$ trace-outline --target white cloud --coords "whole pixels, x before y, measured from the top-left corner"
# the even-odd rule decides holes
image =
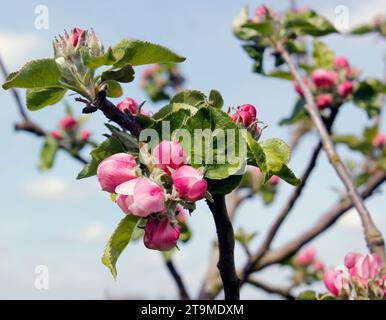
[[[14,69],[12,68],[19,67],[24,61],[25,63],[25,58],[30,52],[38,49],[40,42],[39,37],[32,33],[22,33],[0,32],[0,53],[2,58],[5,62],[8,67]]]
[[[109,236],[109,231],[102,223],[98,222],[93,222],[88,225],[78,230],[72,231],[66,234],[66,238],[70,239],[68,240],[78,241],[86,243],[105,243]]]
[[[87,197],[91,195],[90,191],[94,191],[95,187],[94,184],[86,186],[85,188],[84,183],[74,180],[68,180],[58,177],[44,177],[25,181],[21,188],[22,193],[27,197],[35,200],[58,201],[68,201],[75,202],[84,200],[86,196]]]

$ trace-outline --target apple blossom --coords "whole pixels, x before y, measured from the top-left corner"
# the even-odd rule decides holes
[[[346,57],[342,56],[336,56],[334,60],[334,65],[338,70],[343,69],[349,69],[350,67],[349,63]]]
[[[117,153],[105,159],[98,165],[97,172],[98,179],[101,186],[103,190],[113,193],[116,187],[122,183],[132,179],[136,178],[136,174],[135,169],[137,165],[135,158],[131,154],[121,153]]]
[[[323,69],[317,69],[313,71],[312,75],[312,79],[316,86],[318,87],[322,87],[331,88],[335,83],[337,79],[337,73],[334,71],[327,70]]]
[[[184,165],[176,170],[172,175],[172,179],[176,190],[180,198],[192,202],[194,202],[204,198],[207,190],[207,183],[202,174],[194,168],[188,165]]]
[[[66,116],[61,119],[60,118],[59,125],[60,127],[65,130],[70,130],[74,128],[77,124],[77,120],[72,116],[68,115],[70,116]]]
[[[232,120],[236,123],[240,121],[242,122],[245,127],[249,127],[256,119],[256,109],[253,105],[249,104],[245,104],[237,108],[237,109],[236,113],[232,116]]]
[[[155,147],[153,151],[153,155],[155,159],[156,166],[161,169],[165,171],[169,174],[171,173],[169,167],[173,169],[177,169],[183,165],[187,164],[187,159],[183,148],[179,141],[176,140],[172,141],[164,140]]]
[[[58,140],[62,139],[63,137],[60,131],[59,130],[55,130],[50,133],[50,135],[54,138]]]
[[[324,262],[318,261],[314,261],[313,266],[313,268],[317,271],[323,272],[325,267],[323,263]]]
[[[349,270],[351,275],[359,278],[365,281],[372,279],[375,279],[378,275],[380,271],[381,267],[381,261],[379,256],[374,254],[361,254],[349,253],[345,258],[345,265]]]
[[[351,81],[347,80],[346,80],[338,86],[338,92],[341,96],[345,98],[346,97],[350,94],[352,93],[353,89],[353,85]]]
[[[74,47],[76,47],[78,43],[79,39],[79,38],[81,34],[84,30],[78,27],[75,27],[72,32],[72,43]]]
[[[386,145],[386,137],[384,133],[380,132],[379,131],[373,141],[373,146],[378,148],[383,147]]]
[[[273,185],[277,185],[280,181],[280,178],[278,176],[274,175],[269,179],[269,183]]]
[[[175,247],[181,231],[181,227],[170,222],[168,218],[165,217],[160,220],[156,218],[149,218],[146,224],[144,232],[144,243],[147,248],[152,249],[163,251],[168,251]]]
[[[117,104],[117,108],[118,107],[120,111],[125,112],[126,110],[130,112],[131,114],[135,114],[138,113],[138,103],[132,98],[127,97],[125,100]]]
[[[310,246],[307,246],[305,249],[296,255],[295,259],[298,264],[302,266],[306,266],[312,264],[314,261],[315,257],[315,253],[316,253],[314,248]]]
[[[129,180],[119,185],[115,188],[115,193],[118,194],[117,203],[124,213],[142,217],[146,217],[153,213],[162,212],[166,210],[164,202],[165,201],[163,189],[160,186],[150,179],[141,177]]]
[[[87,130],[83,130],[82,132],[81,130],[81,140],[83,141],[87,141],[90,137],[91,133]]]
[[[327,270],[324,275],[324,283],[327,289],[335,296],[340,296],[342,292],[342,290],[349,290],[349,276],[347,270],[343,267],[338,267],[336,268]]]
[[[321,94],[317,96],[316,100],[317,108],[320,110],[330,107],[332,104],[332,96],[329,94]]]

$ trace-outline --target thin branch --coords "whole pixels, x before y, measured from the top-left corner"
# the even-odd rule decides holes
[[[222,288],[221,279],[217,268],[217,264],[219,257],[218,242],[214,240],[211,248],[209,257],[209,262],[206,273],[203,278],[200,291],[197,299],[204,300],[209,300],[213,299],[212,292],[218,291],[218,288]],[[241,189],[237,188],[227,195],[227,204],[228,214],[230,221],[234,221],[236,213],[240,205],[246,200],[252,197],[252,193],[248,193],[245,195],[241,195],[239,190]]]
[[[269,293],[276,294],[277,294],[288,300],[295,300],[295,297],[290,293],[291,289],[295,286],[292,285],[286,288],[275,287],[259,280],[248,278],[247,283],[255,287],[263,290]]]
[[[213,195],[213,202],[207,201],[207,203],[212,213],[215,222],[219,248],[219,258],[217,266],[219,270],[224,289],[225,296],[225,300],[239,300],[239,280],[236,273],[234,258],[234,250],[235,242],[233,228],[227,212],[224,195]]]
[[[265,255],[255,267],[254,271],[260,270],[268,266],[282,261],[292,256],[303,246],[325,231],[335,223],[340,217],[354,206],[352,202],[349,198],[346,198],[342,201],[340,201],[332,207],[311,227],[294,239],[290,241],[280,248],[269,252]],[[386,173],[383,171],[378,171],[373,176],[365,188],[359,195],[364,199],[366,199],[373,195],[374,191],[386,181]]]
[[[254,256],[250,261],[250,263],[244,271],[242,280],[248,276],[250,272],[258,262],[270,248],[270,244],[271,245],[279,229],[291,211],[294,207],[297,201],[300,197],[303,191],[307,181],[316,165],[319,156],[322,149],[322,144],[320,140],[312,154],[308,164],[301,178],[303,182],[297,187],[295,189],[273,224],[270,228],[265,239],[262,244],[260,248]],[[334,122],[338,113],[338,108],[334,108],[326,122],[327,131],[330,133]]]
[[[47,134],[47,132],[35,122],[30,119],[25,109],[21,99],[19,93],[16,89],[12,88],[11,87],[11,91],[15,100],[19,113],[22,119],[22,123],[17,123],[14,127],[16,131],[23,131],[31,133],[39,137],[45,137]],[[78,154],[73,154],[69,148],[59,142],[59,149],[63,150],[69,154],[69,155],[83,164],[87,164],[88,161]],[[3,61],[0,56],[0,68],[4,78],[6,78],[8,74],[7,69]]]
[[[177,287],[179,294],[180,299],[183,300],[190,300],[190,297],[187,291],[184,283],[172,260],[168,259],[169,260],[165,260],[165,264]]]
[[[384,240],[381,233],[374,223],[368,210],[364,204],[347,169],[339,157],[329,134],[323,122],[320,114],[316,106],[312,92],[310,90],[305,84],[299,72],[295,66],[289,54],[279,42],[277,45],[277,51],[280,52],[283,59],[287,64],[292,74],[301,88],[306,101],[305,108],[309,115],[314,125],[318,131],[325,150],[331,164],[342,181],[346,188],[348,196],[356,208],[361,220],[367,245],[370,251],[380,256],[380,257],[383,262],[382,274],[386,274],[386,257]]]

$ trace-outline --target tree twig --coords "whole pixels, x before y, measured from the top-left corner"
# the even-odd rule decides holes
[[[247,283],[255,287],[263,290],[269,293],[276,294],[277,294],[288,300],[295,300],[295,298],[290,292],[293,287],[292,285],[286,288],[284,288],[276,287],[266,283],[259,280],[248,278]]]
[[[283,59],[287,64],[291,73],[299,84],[306,101],[305,108],[309,115],[314,125],[318,131],[324,148],[331,164],[345,186],[348,196],[357,210],[361,220],[364,231],[365,239],[370,252],[379,255],[383,263],[382,274],[386,274],[386,257],[384,240],[381,233],[374,223],[368,210],[364,204],[347,169],[341,160],[335,149],[335,147],[327,130],[323,122],[320,114],[316,106],[312,92],[310,90],[305,84],[300,74],[294,64],[290,56],[284,47],[280,43],[276,43],[276,49],[281,55]]]
[[[179,294],[180,299],[183,300],[190,300],[190,297],[187,291],[184,283],[181,277],[172,260],[170,259],[165,259],[165,264],[177,287]]]
[[[239,280],[236,271],[234,259],[234,246],[235,244],[233,228],[227,212],[224,195],[213,195],[213,202],[207,201],[207,203],[212,213],[215,222],[219,248],[219,258],[217,266],[219,270],[224,289],[225,296],[225,300],[239,300]]]

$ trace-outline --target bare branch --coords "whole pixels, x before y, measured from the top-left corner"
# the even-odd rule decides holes
[[[276,294],[277,294],[288,300],[295,300],[295,298],[290,292],[294,285],[292,285],[286,288],[275,287],[259,280],[248,278],[247,283],[255,287],[263,290],[269,293]]]
[[[165,258],[165,264],[176,285],[178,289],[180,299],[183,300],[190,300],[190,297],[187,291],[184,283],[172,260],[170,259],[166,260]]]

